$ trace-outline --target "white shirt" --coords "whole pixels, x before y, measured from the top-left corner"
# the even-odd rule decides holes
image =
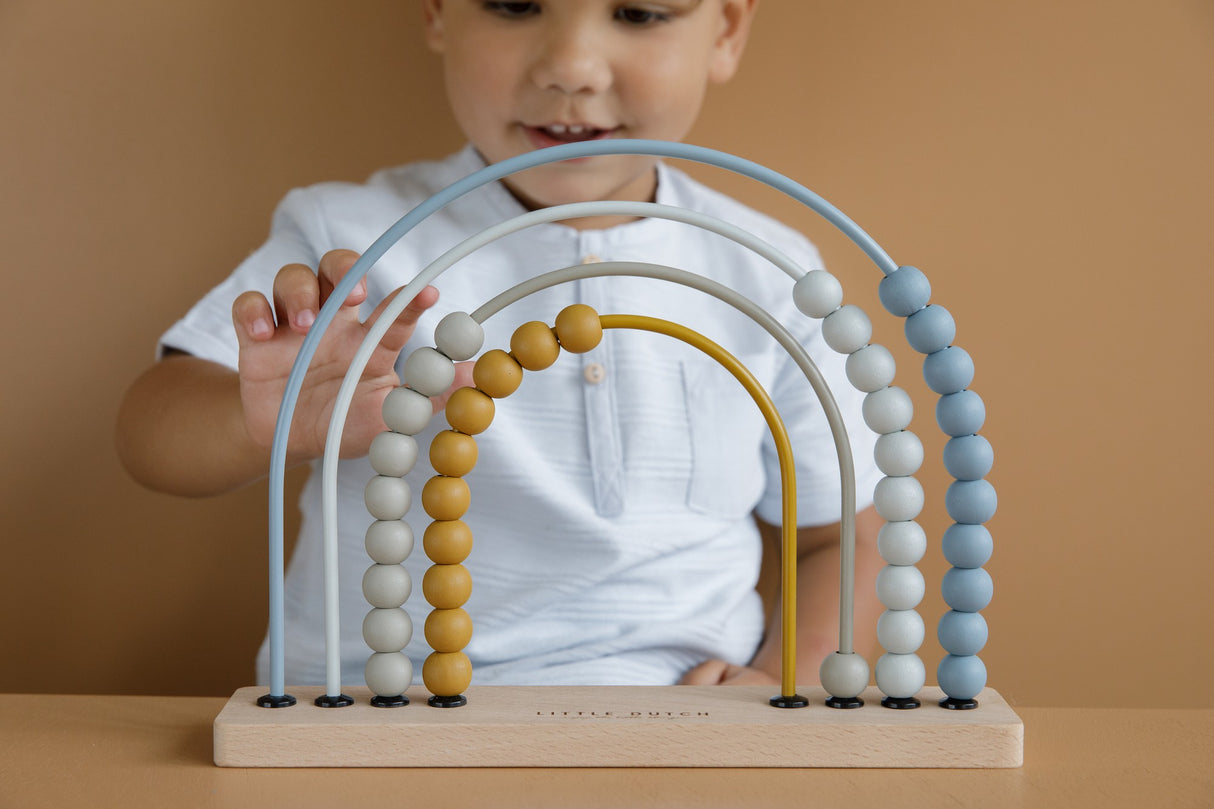
[[[665,684],[710,656],[746,664],[763,634],[764,618],[755,589],[761,551],[751,514],[780,523],[779,467],[765,421],[736,380],[705,355],[664,335],[612,329],[597,348],[581,356],[564,352],[551,368],[527,374],[518,392],[499,402],[492,426],[478,437],[479,461],[467,478],[473,501],[465,520],[473,530],[471,615],[476,629],[466,652],[474,663],[474,683]],[[451,310],[471,311],[502,290],[543,272],[596,259],[665,264],[709,276],[762,305],[802,340],[829,382],[849,425],[857,469],[859,507],[867,505],[879,474],[872,461],[873,437],[860,416],[861,395],[846,382],[841,358],[824,345],[817,323],[795,311],[789,277],[751,251],[696,227],[647,218],[605,230],[579,231],[553,223],[508,236],[473,254],[437,279],[440,302],[424,315],[402,359],[416,347],[433,345],[433,325]],[[765,331],[731,307],[694,290],[654,279],[589,278],[531,295],[485,322],[485,348],[507,348],[512,330],[531,319],[551,324],[560,308],[579,301],[607,313],[651,315],[683,324],[710,337],[743,361],[770,393],[789,430],[797,460],[798,523],[811,526],[839,520],[840,484],[833,440],[807,379]],[[238,348],[230,318],[231,301],[248,288],[269,295],[277,269],[295,261],[315,267],[322,254],[336,248],[363,250],[407,211],[440,189],[484,165],[470,147],[440,162],[419,163],[379,172],[365,184],[328,183],[290,192],[278,207],[269,240],[163,336],[160,344],[235,368]],[[313,474],[301,494],[302,529],[286,575],[286,672],[289,685],[324,682],[319,474]],[[524,212],[500,183],[468,195],[419,225],[371,270],[364,313],[444,251],[474,232]],[[360,685],[368,650],[359,631],[367,609],[359,584],[366,568],[364,486],[374,474],[365,458],[342,462],[338,475],[343,682]],[[657,202],[697,210],[743,227],[778,247],[808,270],[822,267],[817,252],[802,236],[661,164]],[[429,650],[420,631],[429,608],[421,595],[420,578],[429,565],[419,541],[429,520],[420,507],[420,489],[433,474],[425,455],[432,435],[448,426],[440,414],[418,437],[420,459],[408,478],[416,496],[409,516],[418,544],[407,565],[416,584],[407,608],[415,624],[414,640],[407,649],[417,673]],[[266,650],[263,644],[258,671],[265,681]]]

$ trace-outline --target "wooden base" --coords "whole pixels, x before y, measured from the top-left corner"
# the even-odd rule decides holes
[[[343,708],[317,708],[313,703],[323,687],[287,688],[299,701],[295,707],[271,709],[255,705],[265,688],[240,688],[214,721],[214,761],[225,767],[790,767],[995,768],[1020,767],[1023,760],[1023,723],[1006,702],[991,688],[979,695],[979,708],[963,711],[946,710],[936,705],[943,693],[931,687],[921,692],[922,708],[898,711],[880,706],[881,694],[873,687],[864,694],[865,707],[849,711],[827,708],[823,689],[809,686],[798,692],[812,700],[808,708],[784,709],[769,706],[770,688],[749,686],[597,687],[480,686],[467,689],[468,705],[457,708],[430,708],[424,689],[410,690],[411,705],[398,708],[372,708],[366,688],[346,688],[356,704]]]

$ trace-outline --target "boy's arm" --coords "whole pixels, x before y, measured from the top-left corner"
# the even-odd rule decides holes
[[[273,286],[274,306],[258,292],[246,292],[233,301],[232,318],[239,345],[238,371],[186,354],[170,354],[147,371],[128,390],[117,417],[116,441],[120,459],[135,479],[152,489],[180,495],[201,496],[226,492],[267,475],[276,419],[287,380],[299,349],[321,306],[358,257],[352,251],[332,251],[323,256],[316,272],[303,265],[289,265],[278,271]],[[339,309],[314,356],[297,401],[286,459],[293,465],[321,456],[334,400],[350,362],[368,330],[392,298],[385,299],[365,323],[359,320],[359,306],[366,297],[365,285],[359,284]],[[380,411],[385,396],[400,383],[393,366],[422,313],[437,300],[437,290],[428,286],[405,308],[372,355],[356,389],[343,434],[341,457],[360,457],[367,453],[371,440],[385,429]]]
[[[116,446],[123,465],[136,481],[157,491],[186,496],[206,496],[232,490],[265,476],[269,467],[269,449],[253,441],[246,428],[238,374],[222,365],[185,354],[171,353],[146,371],[129,387],[119,411],[116,429]]]
[[[838,648],[839,594],[839,524],[798,529],[797,592],[797,672],[800,683],[816,682],[818,669],[823,659]],[[777,598],[761,646],[749,666],[736,666],[720,660],[709,660],[688,672],[681,684],[759,684],[780,683],[782,611]],[[874,626],[882,608],[871,585],[883,563],[876,548],[876,537],[883,520],[871,507],[856,515],[856,562],[855,625],[857,629],[857,653],[867,653],[871,644],[860,635],[864,628]],[[765,544],[772,543],[778,548],[781,540],[779,527],[759,521],[760,534]]]

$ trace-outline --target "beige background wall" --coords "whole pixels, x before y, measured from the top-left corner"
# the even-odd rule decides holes
[[[811,186],[867,229],[898,261],[924,267],[978,366],[975,388],[987,401],[999,493],[990,645],[984,654],[995,686],[1017,703],[1036,705],[1214,705],[1210,689],[1213,548],[1209,538],[1211,364],[1208,351],[1214,241],[1209,196],[1214,183],[1214,7],[1208,0],[810,3],[765,0],[743,74],[716,95],[692,141],[754,158]],[[264,627],[265,486],[202,502],[144,492],[123,476],[111,448],[111,425],[122,389],[149,361],[156,336],[263,238],[273,204],[288,187],[325,179],[360,179],[379,166],[447,153],[457,145],[410,2],[286,0],[89,3],[82,0],[10,0],[0,6],[0,261],[7,314],[0,322],[1,445],[0,691],[224,694],[251,681],[251,656]],[[940,448],[916,357],[875,301],[877,270],[812,215],[745,181],[696,168],[697,174],[811,232],[854,299],[879,317],[879,338],[895,349],[933,459]],[[942,531],[944,474],[935,460],[923,475],[931,505],[922,520],[935,537]],[[932,625],[944,608],[934,587],[922,610]],[[945,565],[933,560],[924,567],[935,581]]]

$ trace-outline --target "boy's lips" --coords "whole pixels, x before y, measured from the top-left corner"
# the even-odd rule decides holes
[[[556,145],[602,139],[611,137],[616,130],[612,128],[605,128],[584,124],[575,124],[554,123],[535,126],[528,125],[524,126],[528,137],[536,148],[542,148]]]

